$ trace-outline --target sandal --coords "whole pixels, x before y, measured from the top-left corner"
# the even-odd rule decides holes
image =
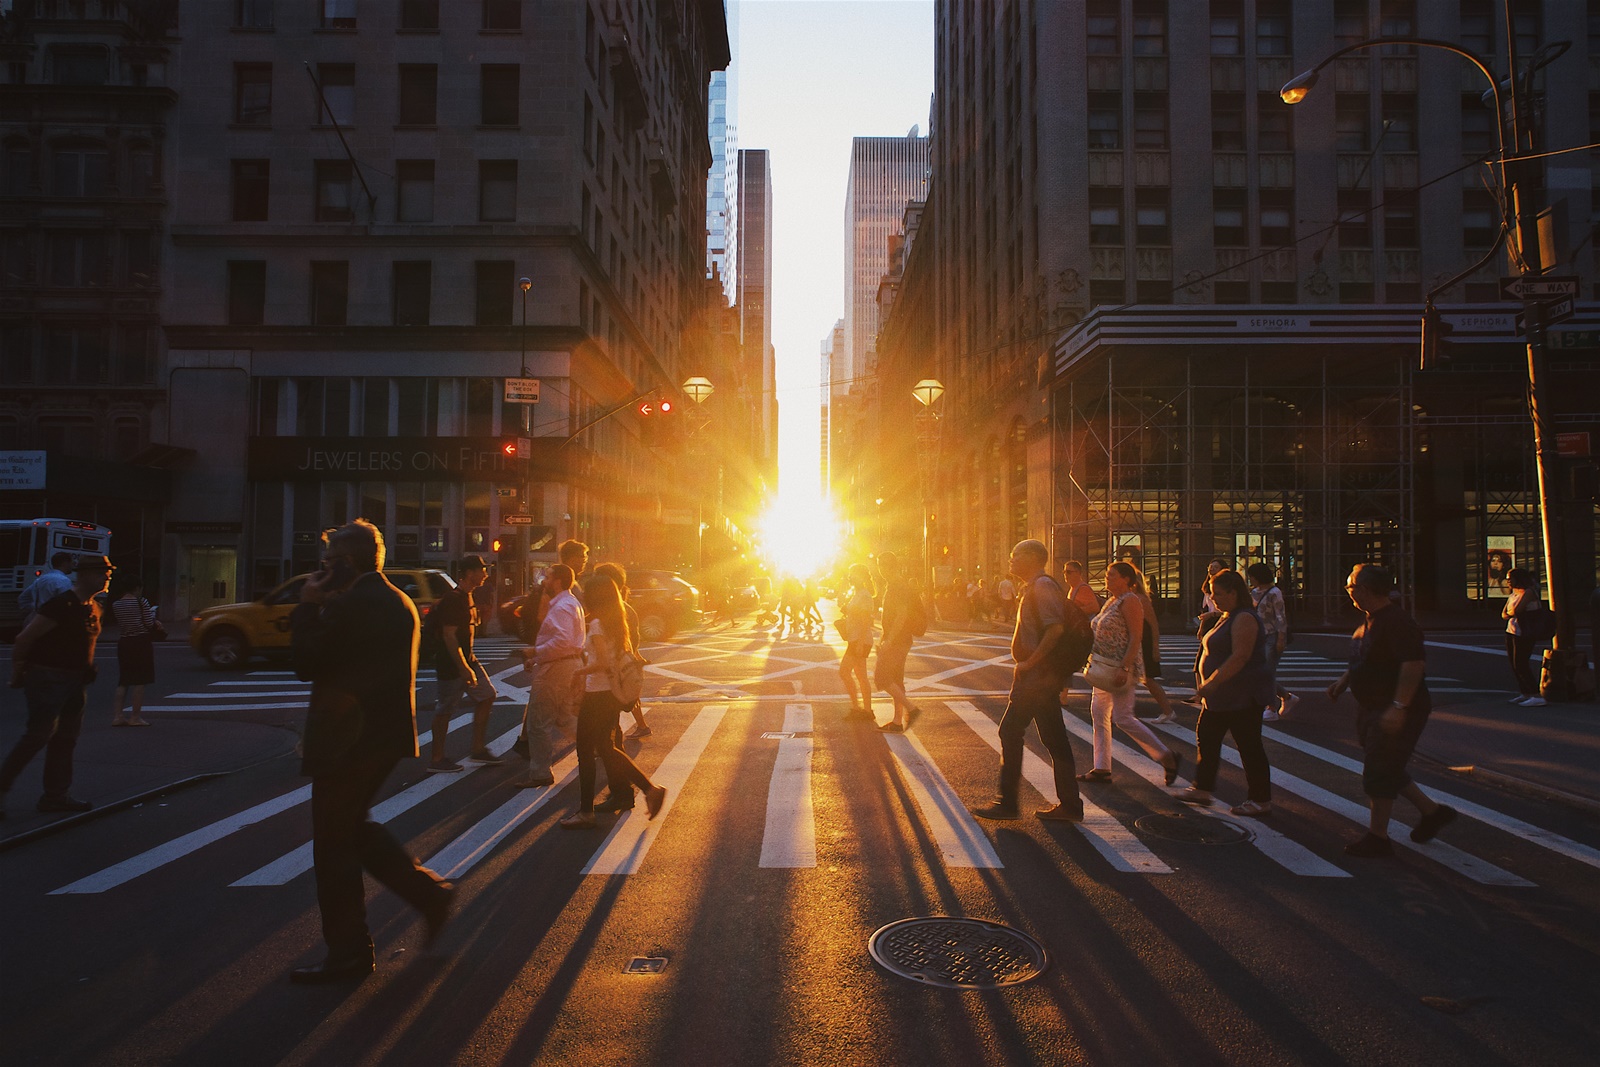
[[[1182,760],[1177,751],[1169,750],[1170,763],[1163,761],[1165,776],[1165,785],[1172,786],[1178,778]]]
[[[1109,770],[1099,769],[1094,769],[1077,775],[1077,780],[1087,782],[1108,782],[1112,780],[1112,774]]]

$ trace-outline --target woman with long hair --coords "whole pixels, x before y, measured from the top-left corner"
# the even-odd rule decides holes
[[[119,636],[116,647],[119,675],[113,698],[114,716],[111,725],[122,727],[146,727],[152,724],[142,717],[144,687],[155,682],[153,645],[154,631],[157,625],[155,610],[142,595],[142,582],[136,576],[117,583],[112,589],[112,612],[119,626]],[[123,711],[125,699],[131,699],[131,712],[125,717]]]
[[[594,574],[609,576],[619,589],[621,594],[629,639],[633,648],[637,651],[640,639],[639,616],[630,599],[630,591],[625,570],[619,563],[605,562],[594,567]],[[625,736],[629,739],[639,740],[649,737],[653,732],[649,726],[641,700],[637,700],[625,709],[631,716],[635,725]]]
[[[1164,766],[1167,784],[1173,784],[1179,772],[1180,756],[1166,745],[1134,713],[1134,683],[1143,676],[1142,639],[1145,609],[1137,590],[1142,587],[1142,575],[1132,563],[1121,561],[1111,564],[1106,571],[1107,602],[1091,623],[1094,630],[1093,657],[1114,662],[1120,668],[1111,689],[1093,687],[1091,705],[1093,732],[1094,768],[1078,776],[1081,781],[1102,782],[1111,781],[1111,743],[1113,722],[1132,738],[1150,757]]]
[[[1273,568],[1265,562],[1256,562],[1248,567],[1245,573],[1251,585],[1251,595],[1258,619],[1263,630],[1268,671],[1273,677],[1273,690],[1279,701],[1279,708],[1267,707],[1263,710],[1263,722],[1274,722],[1291,712],[1300,699],[1286,688],[1276,683],[1276,667],[1286,647],[1288,636],[1288,625],[1285,600],[1282,591],[1278,588]]]
[[[620,589],[610,575],[594,574],[584,584],[584,607],[588,622],[585,649],[585,666],[576,673],[583,679],[584,693],[578,716],[576,748],[580,785],[580,808],[559,823],[565,829],[595,827],[595,757],[604,761],[611,790],[607,811],[624,811],[633,807],[635,786],[644,792],[649,819],[659,814],[667,789],[655,785],[612,740],[623,704],[615,691],[620,658],[634,655]]]
[[[1141,643],[1142,659],[1142,682],[1157,704],[1161,714],[1153,721],[1159,723],[1170,723],[1175,721],[1174,709],[1162,683],[1162,670],[1160,660],[1160,630],[1153,601],[1149,595],[1145,577],[1132,563],[1136,576],[1133,591],[1140,601],[1143,612],[1143,623]]]
[[[1545,706],[1547,702],[1542,696],[1538,680],[1529,665],[1536,646],[1535,640],[1525,632],[1522,617],[1541,608],[1538,583],[1530,570],[1513,567],[1505,577],[1510,592],[1502,608],[1502,618],[1506,620],[1505,645],[1508,659],[1519,690],[1519,696],[1512,698],[1511,703],[1523,706]]]
[[[841,658],[838,670],[851,703],[851,708],[844,718],[854,720],[876,720],[872,708],[872,694],[866,664],[873,645],[877,590],[869,568],[858,562],[849,568],[847,575],[849,596],[841,595],[842,615],[840,630],[846,642],[846,650]]]
[[[1196,728],[1197,754],[1193,784],[1176,797],[1182,802],[1203,806],[1212,805],[1223,737],[1231,731],[1245,772],[1249,799],[1231,808],[1232,814],[1258,817],[1269,813],[1271,805],[1270,767],[1262,739],[1261,709],[1272,690],[1272,678],[1267,665],[1263,627],[1253,605],[1248,584],[1236,571],[1224,570],[1211,578],[1212,596],[1222,617],[1203,637],[1200,672],[1202,677],[1198,692],[1203,705]]]

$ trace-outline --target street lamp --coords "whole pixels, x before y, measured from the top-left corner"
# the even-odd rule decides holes
[[[1528,357],[1528,403],[1535,439],[1546,572],[1550,604],[1557,621],[1557,633],[1544,661],[1544,695],[1561,700],[1572,692],[1572,673],[1577,664],[1574,623],[1566,581],[1565,525],[1562,518],[1560,492],[1555,482],[1558,460],[1556,437],[1543,384],[1547,376],[1543,306],[1533,301],[1525,303],[1524,326]],[[1427,38],[1397,36],[1369,39],[1338,49],[1309,70],[1289,80],[1279,92],[1284,103],[1292,105],[1303,101],[1315,85],[1319,72],[1335,60],[1354,51],[1383,45],[1402,44],[1451,52],[1471,62],[1491,84],[1486,96],[1493,101],[1497,144],[1496,167],[1516,237],[1515,255],[1525,275],[1542,273],[1537,236],[1526,232],[1539,210],[1531,194],[1525,203],[1518,182],[1523,123],[1519,108],[1515,51],[1510,54],[1511,71],[1507,83],[1511,99],[1514,136],[1513,155],[1506,154],[1501,84],[1481,57],[1453,43]],[[1430,291],[1425,302],[1422,345],[1425,359],[1430,349],[1429,329],[1437,327],[1437,314],[1432,305],[1433,297],[1482,267],[1485,260]],[[1566,47],[1547,46],[1537,54],[1527,76],[1531,82],[1532,71],[1564,53]],[[1502,237],[1509,227],[1502,216]]]
[[[703,413],[703,404],[714,391],[713,383],[702,375],[687,378],[682,385],[683,392],[694,402],[697,420],[693,427],[695,443],[703,446],[701,431],[708,420]],[[703,516],[706,487],[706,483],[702,482],[696,501],[696,532],[697,538],[696,581],[704,585],[705,581],[704,538],[705,525]]]
[[[945,393],[945,388],[939,380],[925,377],[912,387],[912,396],[922,407],[917,419],[921,481],[922,575],[931,594],[933,584],[929,515],[934,481],[937,471],[940,411],[936,405]]]

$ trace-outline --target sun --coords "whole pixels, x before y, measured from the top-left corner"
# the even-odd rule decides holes
[[[837,552],[839,544],[838,524],[827,501],[819,496],[787,497],[780,494],[761,521],[762,552],[779,572],[804,578],[818,574],[831,563]]]

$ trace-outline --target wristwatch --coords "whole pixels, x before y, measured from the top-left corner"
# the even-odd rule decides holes
[[[1409,709],[1408,705],[1394,699],[1391,703],[1391,707],[1394,707],[1404,711]]]

